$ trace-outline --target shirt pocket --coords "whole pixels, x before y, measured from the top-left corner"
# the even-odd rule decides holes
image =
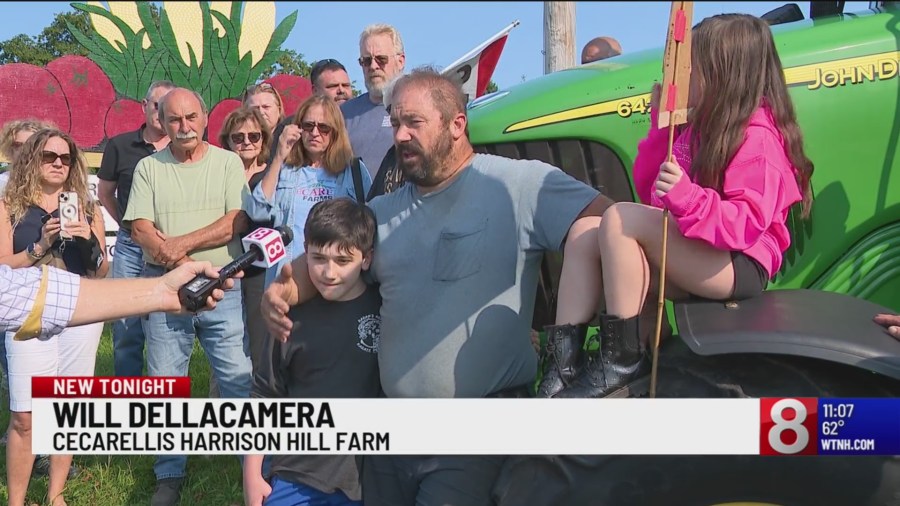
[[[434,263],[433,279],[437,281],[455,281],[471,276],[479,272],[482,266],[485,229],[487,224],[487,219],[486,218],[464,225],[454,225],[446,228],[441,232]]]

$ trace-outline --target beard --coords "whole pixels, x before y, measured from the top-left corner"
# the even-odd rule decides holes
[[[382,80],[377,83],[373,82],[371,78],[366,78],[364,82],[366,88],[369,93],[373,95],[381,95],[387,80],[385,76],[381,75]]]
[[[414,140],[397,146],[397,163],[406,180],[420,186],[434,186],[441,182],[442,169],[452,150],[452,138],[448,135],[439,135],[428,153]],[[402,157],[406,153],[417,155],[417,159],[407,161]]]

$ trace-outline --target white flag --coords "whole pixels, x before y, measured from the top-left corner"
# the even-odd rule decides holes
[[[468,100],[474,99],[484,94],[501,54],[510,31],[521,23],[517,20],[444,69],[441,74],[454,76],[460,81],[463,91],[467,96]]]

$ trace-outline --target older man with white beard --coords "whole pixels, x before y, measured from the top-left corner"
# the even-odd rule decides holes
[[[403,45],[400,35],[394,27],[384,24],[371,24],[364,29],[360,37],[360,57],[358,61],[363,71],[367,92],[341,105],[354,154],[362,158],[373,179],[387,152],[393,143],[393,133],[388,112],[383,104],[383,88],[390,81],[402,74],[405,64],[405,57]]]

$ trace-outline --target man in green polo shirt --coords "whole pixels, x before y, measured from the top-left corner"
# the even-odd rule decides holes
[[[243,164],[235,153],[207,144],[202,139],[207,123],[207,109],[198,93],[177,87],[164,96],[159,104],[159,118],[170,139],[169,147],[143,159],[136,166],[130,197],[123,221],[131,223],[132,239],[142,248],[145,264],[143,276],[154,277],[189,260],[206,260],[217,266],[225,265],[243,253],[239,236],[247,227],[246,215],[241,211],[243,195],[249,192],[243,173]],[[244,327],[240,283],[238,279],[214,310],[194,315],[151,314],[142,322],[146,339],[148,369],[150,376],[186,376],[195,334],[206,353],[222,397],[248,397],[251,384],[251,365],[244,340]],[[158,456],[154,469],[158,486],[151,501],[152,506],[175,505],[179,500],[187,456]]]

